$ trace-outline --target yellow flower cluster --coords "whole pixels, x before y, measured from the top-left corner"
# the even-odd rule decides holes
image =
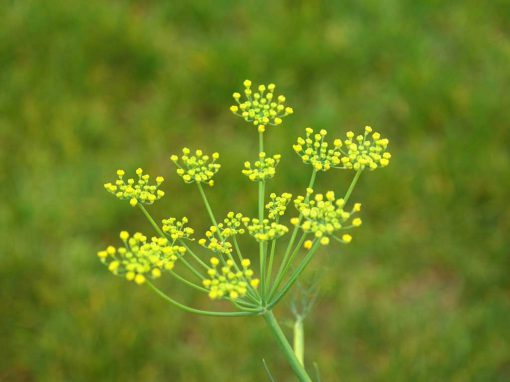
[[[138,203],[147,204],[152,204],[157,200],[164,196],[164,192],[158,189],[165,179],[159,175],[156,179],[156,184],[154,185],[149,184],[150,176],[147,174],[143,174],[143,169],[139,168],[136,171],[138,180],[131,178],[127,179],[127,183],[123,178],[125,174],[125,170],[118,170],[117,172],[118,178],[114,184],[110,183],[104,184],[105,189],[109,192],[113,194],[118,198],[122,200],[129,200],[131,205],[135,207]]]
[[[292,194],[288,193],[284,193],[280,196],[277,196],[274,192],[269,195],[270,200],[265,206],[268,211],[268,219],[278,221],[280,217],[284,215],[286,211],[287,206],[292,198]]]
[[[259,152],[259,160],[256,161],[252,167],[251,163],[247,161],[244,164],[245,169],[241,171],[245,175],[252,181],[257,181],[255,182],[263,181],[267,179],[273,178],[276,172],[276,167],[281,159],[281,155],[277,154],[272,157],[266,157],[266,152]]]
[[[221,234],[216,226],[211,226],[205,234],[206,238],[203,238],[198,241],[199,244],[215,253],[230,254],[232,253],[232,244],[224,240]]]
[[[220,232],[220,236],[224,239],[234,236],[238,234],[244,234],[245,230],[242,224],[242,220],[243,216],[240,212],[236,214],[232,211],[227,214],[227,217],[223,221],[218,224],[218,227]]]
[[[248,233],[254,237],[258,242],[268,241],[279,238],[288,232],[288,228],[284,225],[280,224],[275,221],[271,221],[268,219],[263,219],[262,222],[256,218],[252,218],[244,217],[243,222],[248,229]]]
[[[188,239],[194,234],[194,230],[190,227],[187,227],[188,219],[187,217],[183,217],[180,221],[173,217],[162,220],[162,227],[163,231],[171,237],[174,242],[179,239]]]
[[[274,92],[276,86],[274,84],[264,85],[259,85],[254,92],[252,88],[252,82],[246,79],[243,83],[245,88],[244,91],[245,99],[241,101],[241,94],[238,92],[233,93],[233,97],[237,104],[230,107],[230,110],[236,115],[240,116],[246,121],[258,127],[258,132],[264,132],[267,125],[275,126],[280,125],[283,118],[293,113],[293,108],[285,106],[286,97],[282,95],[275,97]]]
[[[343,155],[340,168],[359,170],[367,168],[374,170],[380,167],[386,167],[389,163],[391,157],[390,153],[386,151],[389,141],[388,139],[382,138],[378,132],[372,132],[372,128],[366,125],[364,134],[355,136],[353,132],[350,131],[346,133],[346,138],[343,142],[344,147],[343,151]]]
[[[327,136],[327,131],[323,129],[318,133],[314,133],[312,128],[309,127],[305,129],[306,138],[299,137],[296,144],[293,145],[294,151],[300,156],[304,163],[310,164],[318,171],[328,171],[331,167],[341,164],[341,154],[339,147],[343,144],[339,139],[335,140],[332,148],[325,139],[326,134]]]
[[[113,274],[125,277],[128,281],[133,281],[138,284],[143,284],[147,278],[157,278],[161,276],[162,270],[169,270],[173,269],[175,263],[186,251],[184,247],[174,245],[170,245],[167,239],[159,237],[152,237],[151,241],[148,241],[146,236],[140,233],[136,233],[131,237],[127,231],[121,231],[120,237],[124,243],[124,247],[117,248],[110,246],[104,250],[98,252],[98,256],[103,264],[105,264]]]
[[[259,284],[259,279],[252,278],[254,273],[250,266],[250,261],[247,259],[243,259],[241,263],[243,269],[239,269],[232,259],[223,262],[223,266],[219,267],[220,261],[217,257],[212,257],[210,260],[211,266],[208,270],[209,279],[204,279],[202,283],[209,291],[209,297],[212,299],[220,299],[224,297],[228,297],[233,300],[246,295],[249,286],[256,288]]]
[[[303,217],[304,222],[297,218],[291,219],[291,223],[295,225],[300,224],[301,229],[305,232],[311,232],[319,239],[321,244],[325,245],[329,244],[329,236],[331,236],[337,231],[344,229],[360,226],[362,221],[359,218],[353,219],[350,225],[345,224],[351,217],[354,213],[359,212],[362,204],[356,203],[350,213],[343,209],[344,203],[344,199],[336,199],[333,191],[328,191],[325,195],[321,194],[316,194],[314,198],[308,201],[302,196],[297,197],[294,202],[297,209]],[[341,241],[348,243],[352,239],[350,235],[346,234],[342,236]],[[305,243],[305,247],[309,245],[309,243]]]
[[[185,183],[206,183],[210,186],[214,186],[213,176],[220,170],[221,165],[215,162],[219,158],[219,154],[215,152],[210,156],[205,154],[199,149],[195,151],[194,155],[192,155],[190,149],[185,148],[181,149],[183,154],[180,158],[182,163],[179,163],[179,157],[176,155],[171,155],[170,160],[178,167],[177,174],[182,177]]]

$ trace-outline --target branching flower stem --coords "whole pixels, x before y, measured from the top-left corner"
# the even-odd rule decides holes
[[[266,292],[265,294],[266,282],[265,272],[266,266],[266,250],[265,246],[263,242],[259,242],[259,251],[260,273],[261,284],[260,291],[262,303],[264,303],[266,299]],[[263,180],[258,182],[258,217],[261,224],[264,217],[265,181]],[[264,151],[264,132],[259,130],[259,153]]]
[[[294,228],[291,238],[289,242],[285,253],[276,276],[274,284],[271,290],[270,296],[273,295],[280,285],[283,279],[290,263],[289,261],[289,257],[291,254],[291,250],[296,239],[299,229],[300,224],[296,224]],[[316,178],[317,170],[313,169],[311,177],[307,189],[313,188]],[[299,216],[299,223],[301,223],[302,217],[302,213]],[[305,201],[309,199],[309,195],[307,192]]]
[[[344,197],[344,202],[346,205],[348,201],[359,179],[361,174],[363,171],[363,169],[359,169],[356,173]]]
[[[251,316],[260,314],[263,311],[259,310],[254,312],[222,312],[201,310],[190,307],[180,303],[168,296],[149,281],[147,281],[147,285],[157,294],[171,304],[188,312],[206,316],[230,317]]]

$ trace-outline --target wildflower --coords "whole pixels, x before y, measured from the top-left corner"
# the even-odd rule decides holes
[[[247,217],[243,218],[243,222],[248,229],[248,233],[254,237],[258,242],[268,241],[279,238],[288,232],[288,227],[285,226],[274,221],[270,221],[269,219],[265,219],[261,222],[256,218],[251,219]]]
[[[276,168],[281,158],[281,155],[277,154],[272,157],[266,157],[266,152],[259,152],[259,160],[254,163],[253,168],[250,162],[246,161],[244,165],[245,169],[241,171],[245,175],[252,181],[263,181],[274,177]]]
[[[219,236],[224,239],[240,234],[244,234],[245,230],[242,225],[242,221],[243,215],[240,213],[235,213],[230,211],[227,216],[223,221],[218,224]]]
[[[386,167],[389,163],[391,155],[387,150],[389,140],[381,137],[378,132],[372,132],[372,127],[366,126],[364,134],[355,136],[353,132],[350,131],[346,133],[346,139],[342,142],[338,140],[342,144],[338,147],[344,146],[341,150],[342,154],[341,163],[337,168],[360,170],[367,168],[371,170],[374,170],[380,167]]]
[[[162,227],[163,231],[171,237],[174,242],[179,239],[190,239],[194,232],[194,231],[191,227],[187,227],[188,220],[187,217],[183,217],[180,221],[175,218],[171,217],[172,218],[164,219],[162,221]]]
[[[255,288],[259,285],[259,280],[252,277],[254,273],[250,266],[250,260],[244,259],[241,264],[241,269],[236,265],[234,261],[230,259],[223,262],[223,266],[219,267],[220,261],[216,256],[210,259],[211,266],[207,271],[209,278],[202,280],[203,286],[209,290],[209,297],[212,299],[220,299],[226,297],[233,300],[245,296],[248,290],[249,286]]]
[[[361,219],[355,217],[350,226],[346,224],[355,212],[359,211],[360,205],[356,204],[352,211],[348,212],[344,210],[344,199],[336,199],[333,191],[329,191],[325,195],[316,193],[315,197],[307,201],[304,197],[300,196],[294,200],[297,209],[303,217],[303,221],[298,218],[291,219],[291,223],[295,225],[300,224],[300,228],[305,232],[313,233],[315,237],[320,239],[320,242],[323,246],[329,244],[329,238],[325,239],[326,237],[333,236],[335,232],[344,229],[361,226]],[[341,241],[346,242],[351,241],[345,238],[351,235],[345,234]]]
[[[179,157],[176,155],[172,155],[169,159],[178,167],[177,174],[183,179],[185,183],[206,183],[211,186],[214,186],[213,176],[220,170],[221,165],[215,162],[219,158],[219,154],[215,152],[210,156],[203,153],[200,149],[196,150],[194,155],[191,155],[191,151],[187,148],[183,148],[182,151],[183,154],[180,158],[182,165],[179,161]]]
[[[124,200],[128,200],[132,206],[136,206],[139,203],[149,205],[160,199],[165,195],[164,191],[158,189],[160,185],[164,182],[164,178],[159,175],[156,179],[156,184],[150,184],[150,176],[147,174],[143,174],[143,169],[139,168],[135,171],[139,179],[128,178],[126,182],[123,178],[125,174],[125,170],[117,170],[118,179],[113,183],[108,183],[104,184],[105,189],[114,195],[119,199]]]
[[[267,126],[277,126],[281,124],[283,118],[293,113],[293,109],[285,105],[286,99],[284,95],[275,96],[274,91],[276,86],[274,84],[264,85],[260,85],[253,91],[251,81],[245,80],[243,84],[245,88],[244,91],[245,99],[241,101],[241,94],[238,92],[233,93],[233,97],[237,104],[230,107],[230,110],[236,115],[257,127],[259,132],[264,132]]]
[[[293,195],[289,193],[284,193],[279,196],[272,192],[269,196],[270,200],[265,207],[268,211],[268,219],[278,221],[280,217],[284,215],[287,207]]]
[[[332,148],[330,145],[325,139],[327,131],[323,129],[319,133],[315,133],[312,128],[309,127],[305,129],[306,138],[298,137],[297,143],[293,145],[294,151],[300,156],[304,163],[310,164],[318,171],[327,171],[332,167],[340,164],[341,153],[338,146],[336,144],[340,141],[336,141]]]
[[[113,274],[124,277],[128,280],[140,284],[144,283],[148,277],[154,279],[161,276],[161,271],[173,269],[175,262],[186,252],[185,248],[181,246],[171,245],[166,238],[154,237],[148,241],[146,236],[138,232],[131,236],[125,231],[121,231],[120,237],[125,246],[117,248],[110,246],[104,250],[98,252],[98,256],[103,264],[105,264]]]
[[[227,254],[227,255],[232,253],[232,244],[225,240],[221,235],[216,226],[211,226],[205,234],[206,238],[201,238],[198,242],[200,245],[216,253]]]

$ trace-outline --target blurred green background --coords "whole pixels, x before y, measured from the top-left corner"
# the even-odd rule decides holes
[[[120,229],[152,231],[139,211],[105,193],[103,186],[120,166],[131,172],[139,165],[152,174],[165,175],[167,197],[150,210],[158,218],[187,214],[198,231],[208,224],[196,190],[181,183],[167,157],[185,145],[220,151],[224,165],[209,193],[219,216],[231,208],[252,214],[257,190],[239,173],[243,162],[256,154],[256,133],[228,111],[232,94],[247,77],[258,83],[275,82],[297,113],[268,133],[268,150],[285,156],[270,190],[301,193],[310,172],[292,152],[291,145],[306,126],[328,129],[333,137],[369,124],[391,139],[392,162],[389,168],[364,175],[352,199],[364,203],[364,223],[350,246],[332,246],[312,264],[324,274],[317,308],[307,323],[307,361],[319,363],[323,381],[510,381],[510,238],[510,110],[507,97],[510,86],[510,7],[509,1],[337,1],[238,2],[221,0],[192,2],[54,1],[0,1],[0,240],[0,381],[266,381],[260,359],[265,358],[278,381],[294,379],[261,318],[221,319],[192,316],[173,309],[148,290],[111,276],[96,258],[96,251],[117,240]],[[215,304],[176,283],[162,280],[165,291],[194,306],[213,309]],[[333,170],[320,177],[318,188],[344,190],[353,174]],[[277,312],[280,318],[290,317],[285,304]]]

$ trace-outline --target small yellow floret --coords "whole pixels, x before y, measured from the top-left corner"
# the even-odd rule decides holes
[[[312,246],[313,242],[310,240],[306,240],[308,241],[305,241],[304,245],[303,245],[305,249],[310,249]]]
[[[144,283],[145,281],[145,276],[141,274],[138,274],[136,275],[134,280],[136,284],[140,285]]]
[[[352,222],[353,226],[358,227],[362,224],[362,220],[359,218],[354,218]]]
[[[136,198],[132,198],[131,200],[130,198],[130,205],[134,207],[135,206],[139,203],[138,202]]]
[[[342,239],[344,242],[345,243],[350,243],[352,240],[352,236],[348,234],[344,234],[342,237]]]

